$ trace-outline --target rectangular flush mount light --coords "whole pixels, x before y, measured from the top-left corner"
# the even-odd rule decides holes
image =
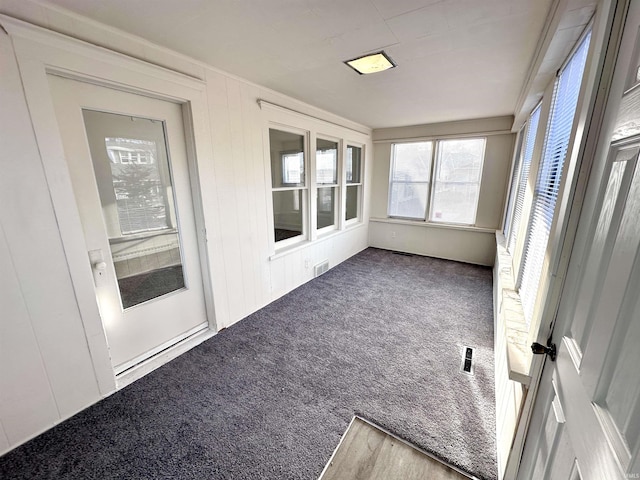
[[[387,55],[383,50],[379,52],[360,57],[344,62],[345,63],[357,72],[362,75],[380,72],[392,68],[396,67],[396,65]]]

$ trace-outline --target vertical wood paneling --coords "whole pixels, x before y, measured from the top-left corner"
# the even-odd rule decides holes
[[[4,452],[10,449],[10,443],[3,426],[1,416],[0,417],[0,456]]]
[[[211,129],[212,150],[211,157],[206,159],[207,164],[206,171],[212,174],[200,177],[203,195],[203,202],[208,198],[210,202],[203,205],[207,227],[207,239],[211,272],[211,280],[213,289],[217,328],[221,328],[226,325],[229,317],[228,288],[225,272],[225,258],[224,245],[222,239],[222,228],[220,200],[220,193],[217,187],[220,178],[219,167],[216,163],[218,157],[222,153],[217,149],[218,139],[217,132],[224,126],[219,117],[219,112],[225,112],[227,108],[225,78],[221,75],[208,71],[206,77],[209,120]],[[199,159],[200,164],[206,160]],[[224,113],[220,114],[224,119]],[[204,171],[201,165],[200,170]]]
[[[0,213],[13,266],[46,369],[49,381],[61,415],[66,417],[100,398],[94,370],[68,269],[39,154],[34,138],[18,71],[8,37],[3,35],[0,40],[0,70],[2,74],[2,87],[0,91],[0,102],[3,106],[1,133],[4,159],[11,159],[5,163],[0,181],[0,199],[4,207]]]
[[[287,293],[286,282],[286,272],[285,257],[280,257],[270,262],[271,272],[272,285],[271,298],[272,301]]]
[[[271,280],[268,263],[269,251],[269,238],[272,234],[268,223],[266,203],[270,191],[267,191],[267,185],[270,180],[266,175],[263,140],[263,130],[264,126],[260,110],[257,104],[257,100],[260,94],[258,89],[249,85],[242,85],[243,99],[242,107],[244,122],[247,158],[250,165],[247,181],[251,183],[251,189],[250,207],[252,215],[251,224],[251,233],[253,241],[254,283],[256,302],[257,307],[267,304],[270,298]]]
[[[235,268],[241,275],[241,282],[242,302],[241,309],[233,316],[232,322],[242,318],[246,309],[253,310],[255,306],[255,290],[250,279],[252,279],[252,248],[250,232],[251,216],[249,210],[250,185],[248,181],[250,177],[245,153],[242,102],[239,82],[229,78],[227,82],[227,91],[229,110],[232,175],[232,182],[234,193],[234,202],[233,209],[236,220],[235,240],[239,247],[240,253],[238,257],[233,258]]]
[[[0,321],[0,417],[7,442],[14,445],[30,437],[34,432],[38,432],[51,425],[59,419],[59,414],[35,334],[31,326],[28,307],[22,294],[20,284],[10,257],[11,253],[5,239],[5,229],[0,226],[0,290],[2,309],[2,321]],[[6,449],[0,448],[0,453]]]
[[[219,212],[218,231],[223,262],[223,270],[212,272],[213,278],[223,280],[226,284],[226,297],[228,309],[228,313],[220,318],[220,327],[226,327],[241,317],[244,299],[242,276],[241,270],[237,268],[237,262],[241,254],[241,250],[237,240],[238,224],[239,220],[236,212],[233,164],[231,142],[230,107],[227,92],[227,79],[211,73],[207,79],[218,77],[217,81],[208,85],[208,93],[211,106],[210,114],[211,120],[215,170],[216,177],[210,188],[215,188],[218,196]]]

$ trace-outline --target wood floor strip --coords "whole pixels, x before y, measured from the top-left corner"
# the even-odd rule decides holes
[[[444,464],[389,433],[358,417],[354,417],[336,450],[318,480],[426,480],[468,480],[473,477],[467,476]]]

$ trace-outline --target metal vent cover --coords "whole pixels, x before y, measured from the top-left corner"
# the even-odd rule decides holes
[[[463,346],[462,351],[461,372],[470,375],[474,375],[473,354],[473,347]]]
[[[329,267],[329,262],[328,260],[314,266],[314,277],[317,277],[328,271]]]

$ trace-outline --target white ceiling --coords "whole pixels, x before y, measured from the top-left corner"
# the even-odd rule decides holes
[[[49,0],[54,4],[154,42],[233,74],[374,128],[421,124],[513,114],[547,14],[551,0]],[[395,69],[367,76],[360,76],[341,62],[383,48],[399,66]]]

